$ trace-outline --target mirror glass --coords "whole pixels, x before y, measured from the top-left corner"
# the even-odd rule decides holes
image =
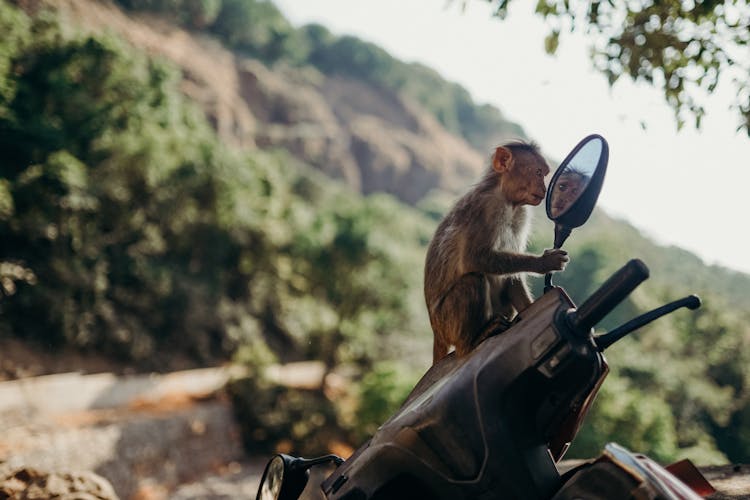
[[[548,216],[554,220],[563,215],[572,207],[586,189],[592,179],[601,160],[604,147],[603,139],[599,137],[593,137],[592,139],[584,143],[580,149],[566,162],[561,165],[554,177],[549,189],[549,193],[547,202]]]
[[[278,500],[281,490],[284,477],[285,464],[283,458],[277,454],[269,463],[266,468],[258,493],[257,500]]]

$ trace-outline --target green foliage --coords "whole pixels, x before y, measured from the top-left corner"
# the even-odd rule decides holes
[[[250,434],[267,445],[290,435],[298,449],[318,433],[330,440],[330,426],[339,426],[350,439],[360,440],[400,404],[416,376],[429,365],[430,334],[421,289],[424,252],[433,229],[454,198],[436,192],[420,202],[421,213],[382,195],[360,198],[279,152],[245,155],[224,151],[202,116],[181,98],[174,69],[128,50],[117,40],[103,36],[66,38],[50,17],[29,18],[5,2],[0,5],[0,150],[0,313],[5,331],[49,345],[69,344],[138,360],[148,368],[164,368],[163,352],[186,354],[202,361],[234,355],[254,368],[249,386],[238,386],[236,394],[249,395],[244,412],[264,435]],[[701,263],[696,257],[676,248],[658,248],[632,228],[599,212],[565,244],[573,259],[566,272],[555,278],[579,304],[628,258],[641,257],[652,269],[652,277],[598,327],[605,331],[646,310],[688,293],[700,292],[706,305],[698,313],[680,311],[649,326],[608,350],[612,372],[570,454],[590,456],[612,439],[662,460],[688,455],[704,463],[750,460],[750,379],[746,368],[750,363],[750,296],[747,276]],[[494,108],[474,106],[467,93],[427,68],[400,63],[376,46],[350,38],[338,38],[316,24],[293,31],[268,2],[128,1],[128,7],[171,13],[178,7],[195,19],[179,21],[200,29],[201,23],[244,51],[269,60],[307,61],[326,71],[365,79],[417,97],[450,127],[482,146],[507,124]],[[271,386],[259,376],[265,364],[312,358],[323,360],[329,369],[344,368],[358,384],[354,419],[342,418],[340,409],[319,392],[298,392]],[[531,249],[537,253],[550,244],[552,227],[539,215]],[[541,279],[532,282],[540,294]]]
[[[227,46],[268,63],[284,61],[293,65],[311,65],[328,75],[344,75],[401,93],[419,103],[430,112],[450,131],[462,136],[481,151],[489,150],[508,137],[526,137],[520,125],[507,121],[496,107],[489,105],[477,105],[463,87],[445,80],[435,71],[421,64],[407,64],[396,59],[380,47],[352,36],[334,36],[325,27],[316,24],[294,28],[270,0],[162,0],[117,0],[128,8],[176,15],[182,24],[207,30],[219,37]],[[220,1],[219,13],[213,16],[213,4]],[[194,4],[202,7],[189,7]]]
[[[263,175],[256,181],[244,174],[233,179],[232,186],[237,192],[237,218],[242,221],[247,214],[255,215],[246,221],[267,236],[266,244],[246,260],[250,305],[256,317],[262,318],[278,344],[276,350],[284,361],[307,358],[322,359],[331,367],[344,362],[356,362],[365,365],[385,354],[390,343],[384,340],[394,333],[420,330],[419,317],[411,317],[413,297],[420,292],[413,285],[419,282],[420,237],[425,231],[421,216],[405,212],[405,208],[389,197],[375,196],[363,199],[339,187],[333,186],[319,174],[307,172],[300,176],[300,169],[284,156],[283,161],[254,165]]]
[[[185,200],[184,174],[208,159],[201,136],[209,131],[168,87],[175,84],[171,71],[149,60],[127,57],[116,41],[106,38],[64,39],[56,26],[42,18],[29,26],[34,39],[12,56],[10,69],[3,77],[12,81],[17,92],[2,110],[0,147],[5,151],[2,175],[14,214],[0,224],[1,237],[9,243],[0,256],[2,263],[31,270],[36,281],[21,280],[0,306],[15,333],[52,343],[69,342],[83,346],[116,346],[135,357],[150,355],[160,339],[177,334],[165,325],[171,321],[168,302],[180,299],[170,293],[175,283],[159,268],[185,249],[167,251],[164,244],[171,236],[160,215],[164,209],[177,209]],[[153,306],[165,305],[163,314],[151,312]],[[181,144],[183,136],[197,139],[186,146]]]
[[[359,405],[356,413],[357,429],[357,437],[356,442],[363,442],[377,430],[402,404],[418,380],[413,371],[409,371],[404,365],[391,362],[380,362],[374,366],[372,370],[365,375],[359,385]]]
[[[188,27],[198,29],[204,29],[213,24],[219,13],[223,0],[117,0],[121,5],[127,9],[148,11],[175,15],[177,20],[182,24]]]
[[[330,443],[334,441],[344,442],[345,437],[333,404],[318,390],[313,390],[290,388],[275,384],[261,377],[250,377],[232,381],[228,387],[237,419],[243,432],[244,447],[251,453],[274,453],[280,451],[306,456],[318,456],[328,452]]]
[[[383,222],[393,220],[391,214],[396,207],[390,200],[375,197],[349,207],[341,200],[318,212],[306,232],[297,235],[291,248],[292,259],[299,262],[297,269],[301,278],[305,280],[305,289],[310,291],[309,297],[321,304],[329,305],[335,321],[335,332],[319,328],[312,328],[314,340],[319,338],[319,345],[325,345],[324,337],[336,339],[340,346],[336,352],[329,352],[337,358],[329,358],[321,353],[314,353],[332,366],[338,361],[366,362],[371,359],[379,359],[384,351],[381,347],[384,336],[409,324],[408,293],[415,283],[416,277],[404,259],[398,257],[403,251],[399,246],[418,248],[417,244],[410,244],[414,237],[407,235],[400,241],[395,239],[393,231],[400,231],[398,225]]]
[[[334,396],[321,388],[288,387],[275,382],[266,377],[264,370],[256,365],[251,366],[251,375],[232,381],[228,388],[242,430],[246,448],[253,452],[275,452],[280,449],[305,455],[321,455],[329,452],[333,443],[361,443],[367,440],[377,429],[405,400],[418,378],[413,369],[400,362],[383,361],[377,363],[349,390]]]
[[[463,87],[445,80],[434,70],[418,63],[407,64],[396,59],[380,47],[352,36],[334,37],[320,26],[305,27],[310,45],[309,62],[327,74],[340,74],[355,78],[402,93],[420,104],[431,113],[450,131],[464,137],[481,151],[491,150],[501,138],[511,136],[526,137],[521,127],[506,120],[498,109],[489,105],[478,106]]]
[[[116,0],[124,7],[131,10],[146,11],[167,15],[182,25],[192,29],[207,30],[217,35],[228,47],[241,51],[268,62],[273,62],[283,57],[295,61],[303,59],[306,55],[300,45],[300,37],[271,1],[265,0]],[[303,53],[295,53],[301,49]]]
[[[657,247],[633,228],[596,211],[586,226],[576,230],[566,244],[572,260],[565,272],[555,278],[579,304],[604,282],[610,274],[632,257],[639,257],[651,268],[651,277],[596,328],[604,332],[649,309],[691,293],[699,293],[704,301],[701,309],[694,311],[678,311],[647,326],[610,348],[607,353],[613,373],[606,382],[583,431],[571,450],[574,455],[585,456],[615,437],[614,431],[622,424],[617,415],[622,410],[612,406],[614,399],[621,398],[624,403],[636,396],[644,399],[644,408],[662,405],[669,409],[675,436],[659,433],[663,442],[651,442],[655,455],[673,449],[679,457],[691,456],[702,464],[747,461],[750,448],[743,427],[747,404],[748,328],[749,321],[747,292],[748,280],[746,275],[704,265],[698,258],[680,249]],[[533,239],[537,252],[549,243],[553,228],[539,224]],[[649,419],[642,416],[631,416],[645,424]],[[646,431],[635,429],[634,440]]]
[[[222,0],[184,0],[182,7],[184,10],[183,18],[185,23],[190,27],[200,29],[205,28],[213,24],[219,14],[222,4]]]
[[[673,460],[677,453],[677,439],[674,422],[669,405],[657,396],[631,386],[626,379],[610,375],[602,387],[590,415],[572,445],[567,456],[586,458],[599,455],[605,443],[601,441],[604,435],[607,440],[617,442],[633,450],[647,454],[656,460],[669,462]]]
[[[415,271],[425,227],[417,213],[398,220],[402,207],[388,197],[376,196],[363,200],[278,153],[241,157],[223,150],[203,117],[180,97],[173,69],[125,50],[118,41],[105,37],[64,37],[57,25],[44,19],[27,20],[28,35],[2,41],[9,63],[2,77],[14,91],[0,114],[0,146],[5,154],[0,175],[0,238],[6,243],[0,251],[2,298],[0,310],[11,333],[51,345],[67,343],[137,360],[149,367],[159,367],[158,351],[166,348],[204,360],[228,356],[239,344],[245,358],[290,360],[316,356],[333,366],[345,361],[367,364],[387,352],[391,331],[418,331],[408,313],[414,296]],[[27,19],[17,11],[3,7],[3,18]]]
[[[546,50],[554,54],[559,42],[560,26],[581,27],[592,40],[592,55],[595,66],[613,83],[626,74],[636,81],[644,81],[662,90],[666,101],[674,109],[679,128],[692,116],[697,128],[704,113],[700,98],[713,92],[722,76],[731,80],[737,96],[734,105],[739,115],[738,129],[744,128],[750,136],[750,70],[747,53],[750,36],[750,4],[731,0],[712,0],[693,2],[674,0],[656,2],[647,0],[628,2],[594,1],[587,3],[585,10],[577,3],[564,0],[540,0],[536,5],[536,12],[550,22],[550,33],[544,41]],[[496,6],[496,14],[501,18],[506,18],[510,0],[484,0]]]
[[[0,4],[0,30],[3,34],[2,44],[0,44],[0,110],[3,110],[9,101],[13,99],[15,92],[15,82],[8,74],[12,64],[12,59],[29,41],[30,34],[29,29],[29,19],[21,12],[4,4]]]
[[[212,31],[220,36],[229,47],[246,52],[268,62],[276,61],[291,51],[287,45],[292,42],[293,28],[278,10],[272,2],[265,0],[223,0],[217,19],[211,27]]]

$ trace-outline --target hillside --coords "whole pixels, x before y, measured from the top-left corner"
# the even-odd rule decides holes
[[[309,67],[300,69],[280,64],[272,69],[258,61],[237,56],[207,37],[190,33],[161,19],[140,15],[128,16],[110,2],[93,2],[86,0],[64,0],[50,3],[58,8],[69,21],[83,29],[99,32],[114,31],[137,47],[176,63],[182,72],[181,88],[186,95],[201,105],[220,137],[229,144],[249,149],[283,148],[310,165],[364,193],[387,191],[409,203],[416,203],[433,188],[455,191],[473,181],[483,166],[483,155],[475,151],[461,138],[447,132],[429,113],[395,93],[353,78],[340,75],[327,76]]]
[[[134,363],[138,370],[163,370],[235,360],[256,367],[314,358],[349,378],[351,390],[333,404],[323,390],[283,400],[286,407],[265,411],[276,388],[245,386],[258,404],[258,421],[271,425],[315,406],[316,420],[339,425],[350,441],[360,440],[383,419],[429,362],[431,338],[421,292],[423,253],[436,223],[458,193],[477,178],[487,153],[482,146],[523,134],[521,126],[503,121],[500,112],[483,106],[468,107],[464,90],[436,79],[429,69],[406,66],[364,42],[327,34],[326,50],[356,49],[376,64],[342,69],[325,49],[297,59],[267,56],[275,41],[230,48],[218,32],[176,23],[174,11],[122,10],[120,2],[85,0],[12,1],[34,14],[46,4],[63,20],[60,33],[35,19],[5,23],[19,32],[13,62],[0,64],[0,145],[7,151],[0,186],[0,236],[12,244],[1,249],[3,333]],[[632,316],[687,293],[699,293],[707,306],[694,316],[681,313],[660,321],[612,352],[612,382],[604,388],[590,426],[571,452],[590,457],[605,439],[616,439],[665,461],[686,454],[706,464],[750,460],[750,437],[742,430],[750,420],[749,330],[750,276],[705,265],[687,251],[657,246],[629,225],[600,211],[570,238],[571,265],[559,282],[580,302],[629,257],[643,258],[653,275],[602,327],[607,329]],[[537,252],[550,244],[552,226],[538,213],[532,247]],[[258,445],[273,448],[289,429],[274,427]],[[427,102],[430,86],[458,96],[455,101]],[[289,446],[305,446],[317,426],[309,425]],[[481,124],[496,123],[499,133],[477,132]],[[301,30],[321,34],[315,26]]]
[[[602,281],[621,264],[632,258],[640,258],[651,268],[651,277],[642,287],[669,290],[672,297],[694,293],[711,302],[718,308],[725,307],[743,311],[750,311],[750,275],[717,265],[707,265],[697,256],[686,250],[672,245],[666,246],[657,244],[625,220],[610,216],[605,211],[597,209],[585,226],[574,231],[567,245],[574,258],[579,249],[596,247],[607,256],[608,265],[601,269],[597,278]],[[537,248],[545,248],[551,244],[552,228],[545,225],[535,229],[533,242]],[[539,213],[538,218],[544,217]]]
[[[99,32],[114,31],[137,47],[174,63],[182,70],[181,90],[192,100],[199,104],[223,141],[234,146],[251,150],[281,148],[313,167],[363,193],[387,192],[410,204],[422,202],[437,190],[449,193],[437,197],[431,209],[439,214],[446,210],[451,199],[475,181],[489,152],[477,150],[463,138],[447,131],[443,125],[419,104],[400,93],[366,80],[336,73],[327,75],[312,67],[292,67],[282,62],[271,67],[227,50],[214,38],[179,27],[158,16],[136,13],[127,14],[111,2],[91,2],[87,0],[63,0],[52,3],[79,28]],[[681,289],[715,290],[723,296],[729,305],[750,309],[750,276],[717,266],[706,266],[697,256],[679,248],[658,246],[626,222],[603,215],[594,218],[581,232],[589,243],[596,238],[610,242],[614,257],[623,262],[633,256],[640,256],[660,272],[654,277],[666,276]],[[518,138],[524,132],[520,126],[510,123],[500,127],[508,135],[495,137],[497,141]],[[542,231],[552,231],[548,226],[538,224],[537,233],[543,242]]]

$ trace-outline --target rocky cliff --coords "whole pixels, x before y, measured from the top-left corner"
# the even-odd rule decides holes
[[[74,0],[47,0],[47,4],[60,11],[71,23],[85,30],[114,32],[133,46],[155,56],[167,58],[181,70],[183,93],[200,105],[224,142],[239,148],[284,148],[306,163],[364,193],[386,191],[409,203],[415,203],[434,188],[457,192],[475,180],[484,163],[483,156],[462,139],[448,132],[429,114],[416,104],[393,92],[346,77],[324,75],[311,68],[296,68],[280,65],[270,68],[255,60],[244,58],[224,49],[218,42],[202,35],[192,34],[171,24],[169,20],[126,13],[108,1]]]

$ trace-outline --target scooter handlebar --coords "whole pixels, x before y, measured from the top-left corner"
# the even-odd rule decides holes
[[[632,292],[637,286],[649,277],[649,268],[639,259],[632,259],[616,272],[573,313],[570,318],[572,328],[581,335],[585,335],[589,333],[592,327],[598,323]]]

